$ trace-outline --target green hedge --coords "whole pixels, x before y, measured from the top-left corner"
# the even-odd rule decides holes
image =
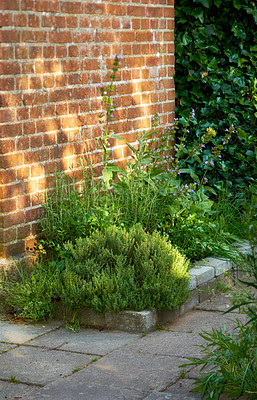
[[[176,0],[176,14],[175,46],[176,50],[176,112],[181,122],[195,110],[196,118],[191,124],[188,134],[188,143],[201,135],[209,125],[217,131],[217,137],[212,140],[212,147],[219,144],[223,146],[222,157],[216,161],[214,166],[209,168],[207,178],[215,182],[228,180],[230,187],[249,185],[256,177],[257,106],[257,7],[255,1],[245,0]],[[224,133],[233,124],[235,128],[229,143],[223,143]],[[197,166],[192,160],[191,169],[198,173],[204,170],[204,166]],[[204,152],[204,161],[209,159],[211,155],[211,149],[208,145]]]

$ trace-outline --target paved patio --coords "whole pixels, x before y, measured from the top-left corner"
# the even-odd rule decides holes
[[[210,331],[214,328],[222,328],[226,326],[227,330],[231,330],[233,326],[232,317],[238,317],[244,321],[246,316],[235,314],[223,315],[222,312],[228,308],[229,300],[228,295],[223,294],[204,302],[193,310],[180,317],[176,321],[148,334],[136,334],[112,330],[100,330],[83,327],[77,334],[65,329],[63,322],[58,321],[42,324],[30,324],[5,320],[3,315],[0,322],[0,391],[0,399],[12,400],[16,399],[37,400],[43,399],[60,400],[75,400],[79,399],[94,400],[182,400],[195,400],[200,399],[200,394],[191,392],[194,382],[199,375],[199,368],[188,367],[186,377],[182,377],[180,365],[187,362],[187,357],[201,357],[200,348],[196,346],[205,342],[198,334],[202,329]]]

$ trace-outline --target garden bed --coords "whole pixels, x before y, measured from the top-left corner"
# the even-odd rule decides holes
[[[211,297],[214,294],[217,281],[233,284],[231,278],[225,273],[231,270],[232,276],[237,273],[233,268],[232,262],[222,259],[209,257],[195,263],[194,267],[190,271],[190,287],[191,293],[187,301],[180,306],[177,310],[170,311],[160,310],[152,310],[136,311],[130,310],[113,313],[114,312],[97,313],[85,308],[80,309],[81,318],[80,322],[82,326],[115,329],[130,332],[145,332],[153,330],[159,325],[162,325],[173,321],[190,310],[195,306]],[[63,306],[57,306],[54,317],[61,320],[65,314]],[[250,252],[250,245],[247,243],[238,245],[238,249],[244,254]],[[68,320],[72,317],[67,312],[66,316]]]

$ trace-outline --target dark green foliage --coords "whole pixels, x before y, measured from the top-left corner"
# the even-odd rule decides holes
[[[217,160],[214,167],[210,167],[207,174],[207,178],[217,185],[219,181],[228,181],[230,190],[234,191],[240,187],[247,185],[256,178],[257,104],[257,11],[256,2],[249,0],[178,0],[175,7],[176,15],[175,47],[176,51],[176,111],[182,125],[184,124],[184,117],[188,117],[194,108],[197,120],[192,121],[187,137],[188,143],[201,136],[209,125],[217,131],[217,136],[212,141],[212,146],[223,145],[222,157]],[[206,167],[198,164],[192,159],[189,164],[190,169],[202,176]],[[233,124],[235,128],[228,143],[222,141],[225,131]],[[203,152],[205,161],[209,159],[211,154],[211,146],[207,145]]]
[[[200,336],[206,340],[206,344],[200,346],[205,357],[209,357],[198,360],[192,360],[192,363],[182,365],[181,368],[191,365],[200,365],[202,375],[195,383],[196,387],[192,391],[200,391],[206,400],[218,400],[221,393],[227,393],[232,400],[237,399],[242,395],[247,395],[246,399],[256,399],[257,395],[257,326],[256,321],[250,326],[244,325],[237,321],[236,331],[230,335],[224,330],[214,330],[211,332],[203,332]],[[210,372],[204,371],[207,366]]]
[[[22,282],[11,284],[8,291],[10,303],[27,317],[36,320],[51,317],[57,298],[73,315],[73,325],[78,323],[80,307],[88,307],[98,312],[111,311],[118,311],[126,309],[142,310],[147,309],[175,309],[186,300],[189,294],[189,277],[188,270],[189,262],[164,238],[159,233],[147,234],[138,224],[129,231],[113,227],[107,229],[105,233],[97,231],[92,233],[90,237],[80,238],[65,245],[62,262],[54,261],[33,269],[30,275],[22,275]]]
[[[60,289],[59,280],[59,275],[57,271],[50,267],[45,268],[43,267],[34,267],[30,273],[25,267],[19,267],[20,281],[14,280],[6,280],[3,284],[3,289],[6,295],[6,299],[10,305],[14,307],[19,312],[21,316],[36,321],[53,317],[54,307],[54,301],[53,301]]]
[[[67,244],[67,251],[72,255],[65,270],[75,272],[85,283],[85,305],[92,308],[96,311],[117,311],[123,309],[134,309],[138,310],[159,308],[164,309],[176,309],[188,296],[188,263],[182,255],[164,238],[157,233],[146,234],[138,224],[128,231],[114,227],[108,229],[104,235],[98,232],[93,233],[90,238],[78,239],[75,244]]]
[[[213,329],[212,332],[204,332],[199,335],[206,340],[206,344],[200,346],[205,357],[201,359],[190,359],[191,363],[180,366],[184,368],[187,365],[201,366],[201,377],[194,382],[196,386],[192,391],[200,391],[202,396],[207,400],[219,400],[221,393],[227,393],[232,400],[241,398],[246,399],[257,399],[257,299],[256,295],[257,291],[257,256],[256,251],[257,247],[256,196],[253,196],[254,203],[249,211],[249,215],[251,222],[249,225],[248,237],[251,248],[251,254],[243,254],[233,261],[241,273],[243,271],[248,274],[248,279],[238,279],[237,282],[240,285],[241,289],[234,298],[234,306],[229,309],[226,313],[230,312],[237,309],[244,310],[248,317],[248,321],[244,326],[238,319],[231,335],[224,330],[217,330]]]
[[[103,230],[112,224],[112,220],[113,208],[111,200],[111,192],[107,197],[104,192],[101,192],[102,188],[101,184],[96,184],[93,179],[90,180],[85,177],[85,171],[83,171],[84,179],[81,185],[83,190],[79,190],[78,182],[70,179],[62,173],[56,173],[56,178],[55,189],[51,194],[47,194],[46,199],[43,205],[44,211],[41,222],[40,244],[49,252],[52,248],[52,254],[55,255],[62,250],[63,242],[76,240],[76,238],[88,236],[93,231],[97,229]]]

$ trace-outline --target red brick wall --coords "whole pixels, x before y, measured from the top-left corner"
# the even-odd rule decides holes
[[[32,243],[38,226],[37,221],[44,190],[53,186],[55,168],[76,174],[80,172],[79,160],[94,148],[94,138],[100,134],[97,124],[97,114],[101,109],[99,83],[108,81],[112,54],[123,54],[122,67],[118,74],[115,97],[118,108],[115,113],[116,121],[113,125],[114,133],[123,135],[130,142],[135,141],[135,130],[151,127],[151,116],[156,112],[160,113],[162,123],[172,122],[174,113],[174,0],[70,0],[0,0],[1,47],[0,52],[0,93],[1,99],[0,119],[1,123],[0,204],[0,258],[21,253]],[[124,161],[128,155],[126,146],[119,141],[113,143],[112,155],[114,160]]]

